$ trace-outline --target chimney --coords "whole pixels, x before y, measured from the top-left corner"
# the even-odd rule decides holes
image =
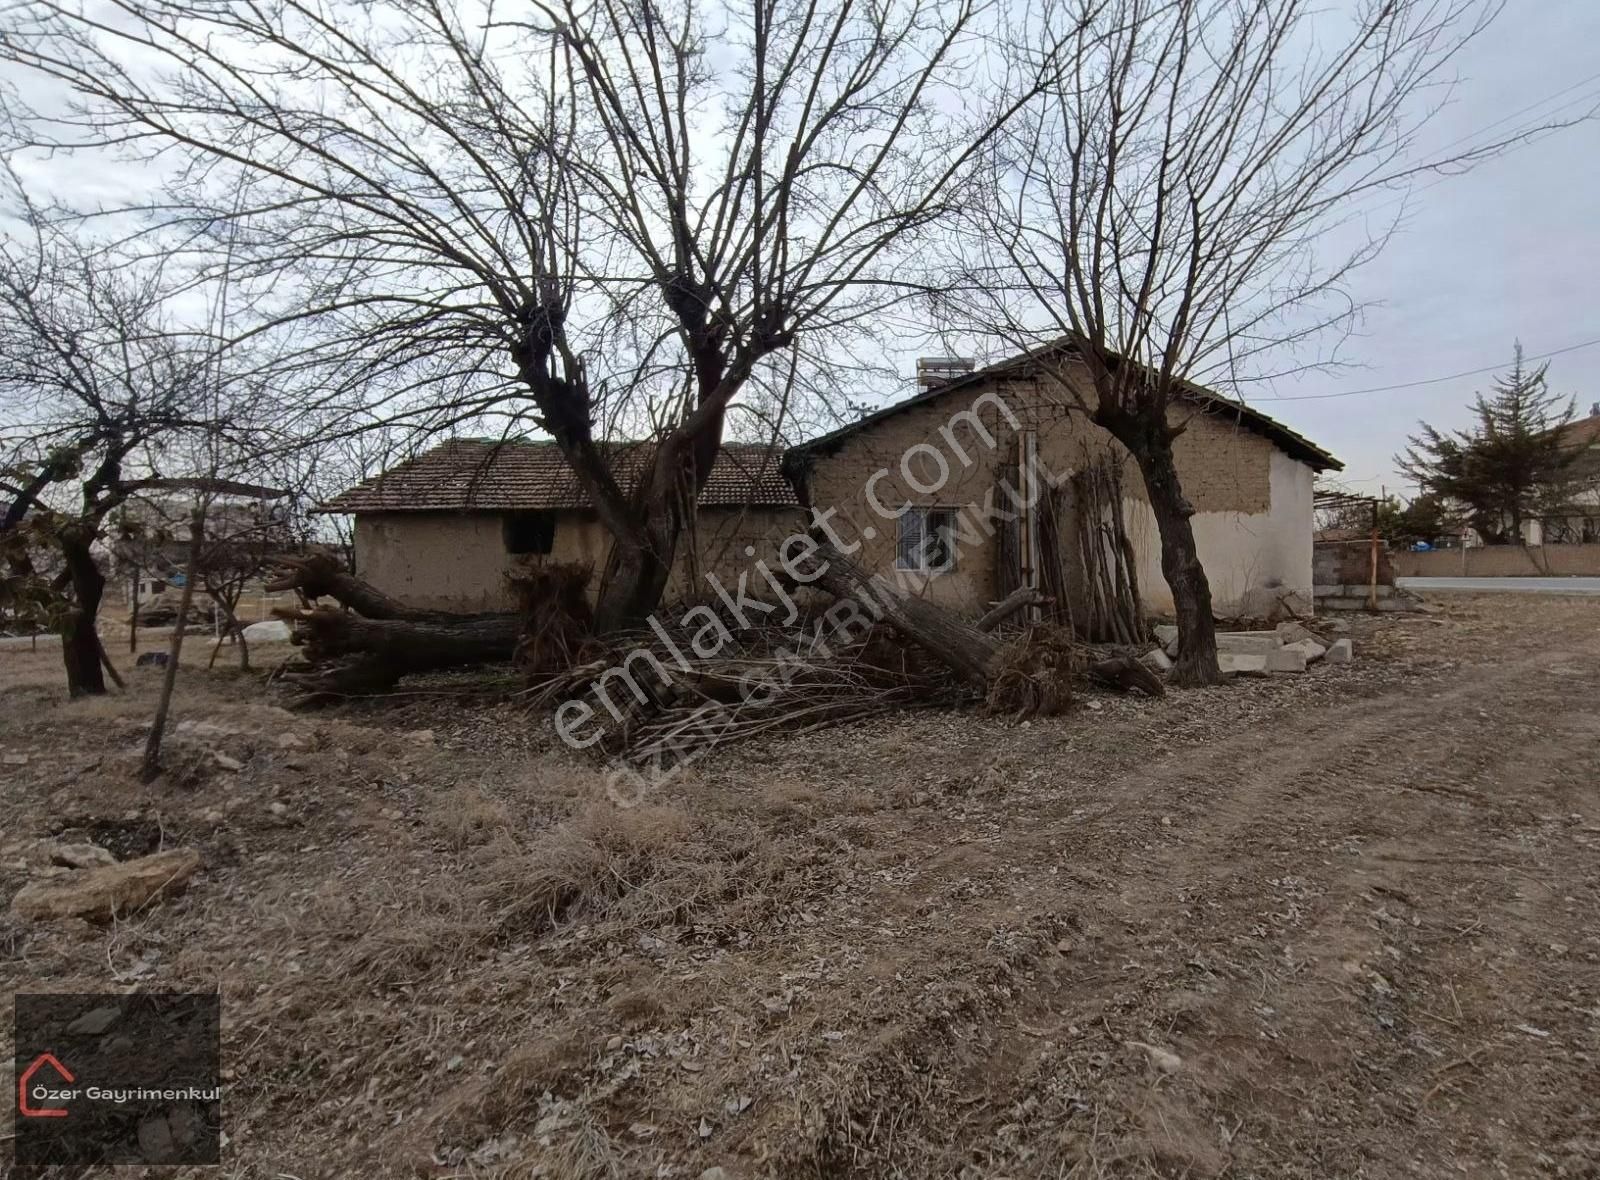
[[[975,368],[975,361],[971,358],[939,356],[918,358],[916,365],[916,378],[919,389],[928,390],[947,384],[973,372]]]
[[[1600,417],[1600,401],[1597,401],[1591,405],[1591,416],[1596,417]]]

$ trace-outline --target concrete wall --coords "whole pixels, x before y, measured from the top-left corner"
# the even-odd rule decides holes
[[[385,592],[417,607],[464,612],[510,609],[516,604],[505,579],[519,568],[545,561],[584,562],[594,565],[597,580],[610,547],[610,537],[591,512],[561,512],[556,525],[551,554],[542,557],[506,553],[500,514],[410,512],[360,515],[355,522],[355,552],[358,574]],[[700,597],[712,592],[702,581],[707,573],[715,573],[731,586],[758,556],[770,559],[778,541],[800,527],[801,515],[791,509],[702,509],[696,537],[683,539],[668,592],[671,597]],[[745,547],[756,549],[756,557],[745,556]]]
[[[1490,546],[1421,552],[1391,552],[1390,558],[1397,577],[1505,577],[1528,576],[1600,576],[1600,544],[1552,545],[1541,546]]]
[[[933,600],[973,611],[997,596],[993,536],[977,522],[992,521],[997,482],[1015,463],[1019,430],[1036,432],[1040,466],[1059,481],[1108,455],[1122,462],[1125,510],[1143,596],[1154,611],[1170,612],[1173,600],[1161,573],[1159,537],[1143,484],[1126,451],[1082,412],[1068,390],[1032,382],[1003,381],[958,391],[905,410],[842,440],[831,454],[817,454],[808,484],[812,503],[836,508],[835,530],[844,538],[861,544],[857,559],[883,572],[895,569],[897,524],[882,513],[906,505],[959,508],[969,523],[952,570],[940,573],[894,571],[902,585]],[[1259,436],[1231,422],[1183,408],[1172,415],[1188,425],[1174,445],[1180,480],[1197,513],[1193,520],[1201,560],[1210,578],[1218,614],[1265,613],[1260,607],[1291,591],[1311,601],[1312,471]]]

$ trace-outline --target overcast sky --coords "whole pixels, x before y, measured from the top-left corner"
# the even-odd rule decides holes
[[[1479,165],[1464,175],[1418,182],[1405,223],[1384,254],[1354,277],[1352,295],[1370,306],[1361,335],[1340,350],[1345,369],[1284,379],[1247,391],[1251,402],[1330,450],[1347,464],[1342,480],[1354,490],[1414,492],[1396,472],[1392,458],[1421,418],[1441,427],[1465,426],[1472,391],[1487,387],[1494,373],[1434,380],[1473,369],[1503,370],[1519,337],[1531,358],[1593,341],[1551,360],[1552,387],[1576,395],[1583,414],[1600,396],[1600,121],[1591,119]],[[1458,93],[1428,129],[1426,142],[1434,147],[1482,143],[1543,118],[1571,118],[1600,104],[1600,0],[1510,0],[1499,21],[1458,60]],[[30,180],[68,188],[79,203],[114,203],[152,180],[137,167],[84,159],[21,162]],[[1371,200],[1375,217],[1392,216],[1400,205],[1387,195]],[[1328,395],[1419,382],[1414,387],[1345,396]],[[37,78],[22,82],[38,100]]]
[[[1391,458],[1420,417],[1440,427],[1466,425],[1472,391],[1488,387],[1492,373],[1373,394],[1284,401],[1420,381],[1490,366],[1504,368],[1519,337],[1530,357],[1594,340],[1591,346],[1551,358],[1550,382],[1558,392],[1577,394],[1581,415],[1600,399],[1600,121],[1590,120],[1440,182],[1420,181],[1402,231],[1383,255],[1355,278],[1352,291],[1359,301],[1375,301],[1362,332],[1340,355],[1361,367],[1279,381],[1251,396],[1252,403],[1328,448],[1347,465],[1342,480],[1362,492],[1402,486]],[[1471,136],[1474,143],[1550,112],[1571,117],[1600,103],[1600,0],[1512,0],[1496,25],[1460,59],[1461,84],[1455,100],[1429,129],[1429,142],[1444,144]]]

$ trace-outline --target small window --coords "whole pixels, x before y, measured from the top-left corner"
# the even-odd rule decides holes
[[[555,529],[555,514],[548,511],[528,511],[504,515],[502,524],[504,544],[507,553],[515,555],[547,555],[552,552]]]
[[[945,508],[907,508],[898,516],[899,526],[896,566],[901,569],[929,572],[943,572],[952,569],[955,563],[954,535],[956,523],[956,510]]]

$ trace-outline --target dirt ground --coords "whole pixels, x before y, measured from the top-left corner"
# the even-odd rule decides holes
[[[1145,700],[1090,693],[1068,715],[1026,724],[933,711],[720,752],[631,809],[609,803],[596,768],[553,748],[547,718],[528,716],[498,683],[470,700],[422,694],[306,715],[283,712],[257,680],[223,669],[186,678],[175,718],[190,723],[164,780],[142,789],[132,775],[156,676],[131,672],[129,694],[68,704],[55,652],[0,651],[0,752],[28,762],[1,766],[0,903],[41,871],[35,843],[57,831],[86,834],[125,856],[172,844],[198,847],[207,865],[186,895],[109,928],[0,920],[0,986],[12,990],[220,989],[223,997],[227,1177],[1205,1177],[1600,1176],[1600,599],[1449,596],[1445,615],[1355,621],[1356,663]]]

